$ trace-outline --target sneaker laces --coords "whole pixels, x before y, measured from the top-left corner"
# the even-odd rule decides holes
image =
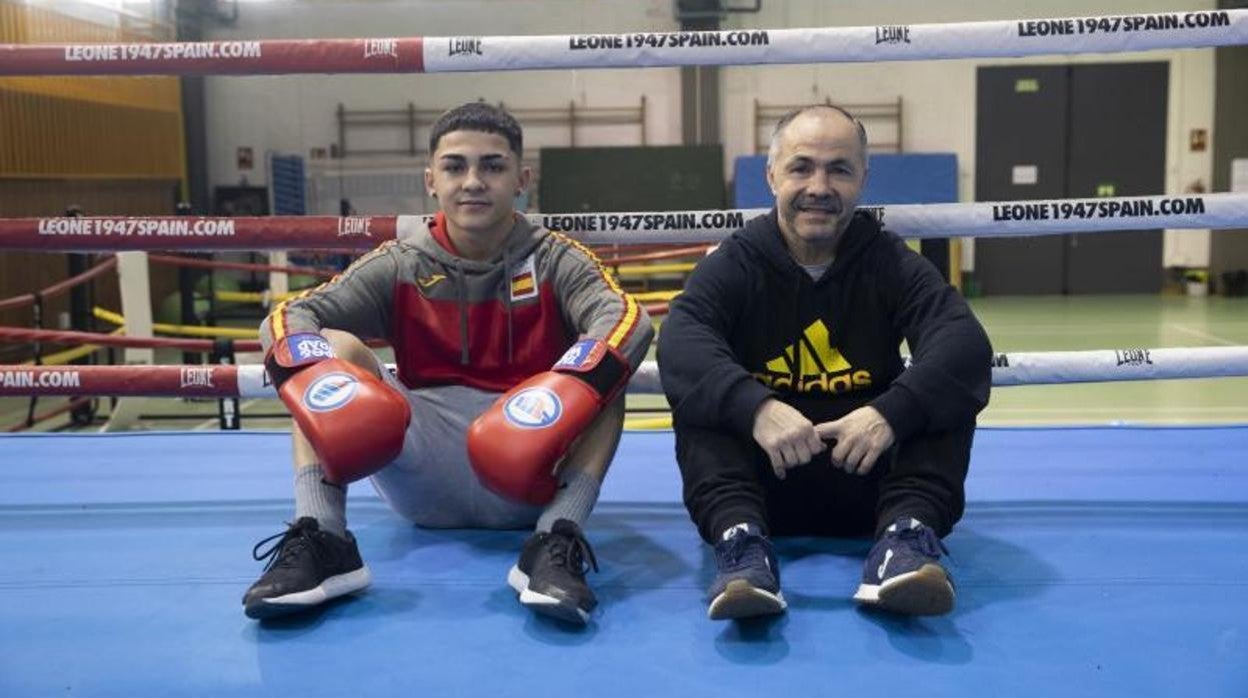
[[[765,540],[747,533],[736,533],[727,540],[722,550],[722,555],[728,570],[735,570],[752,566],[757,563],[766,564]],[[752,537],[763,541],[764,545],[752,545]]]
[[[552,560],[556,563],[572,572],[578,576],[584,577],[590,569],[598,573],[598,564],[592,549],[582,534],[551,533],[549,540],[549,550]]]
[[[924,525],[917,528],[903,528],[891,535],[901,540],[913,542],[919,551],[929,557],[939,558],[942,553],[946,556],[950,555],[949,550],[931,528]]]
[[[275,534],[260,541],[253,547],[253,558],[257,561],[268,561],[263,570],[266,572],[274,567],[286,566],[294,558],[294,554],[305,547],[310,547],[313,555],[319,562],[321,558],[318,546],[314,545],[312,538],[313,529],[308,525],[286,523],[288,527],[285,531]],[[280,539],[262,553],[258,552],[264,545],[276,539]]]

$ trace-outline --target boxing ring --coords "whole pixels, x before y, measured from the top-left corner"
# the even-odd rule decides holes
[[[272,431],[8,434],[0,442],[0,696],[89,695],[566,695],[1167,695],[1238,696],[1248,687],[1248,424],[1180,427],[1139,426],[980,428],[973,451],[965,517],[947,541],[959,603],[948,617],[904,619],[858,609],[851,602],[868,541],[796,538],[777,541],[789,613],[762,622],[708,622],[702,597],[715,563],[683,511],[670,431],[627,431],[586,530],[603,569],[589,579],[603,604],[587,628],[576,630],[534,615],[517,603],[504,578],[527,532],[419,530],[388,511],[367,485],[350,489],[349,520],[376,581],[366,592],[301,617],[258,623],[244,618],[238,601],[261,567],[246,552],[292,515],[288,433]],[[872,27],[770,32],[768,46],[719,47],[702,32],[627,37],[698,36],[620,52],[569,50],[576,37],[482,37],[491,64],[457,63],[465,70],[655,65],[909,59],[1248,44],[1248,10],[1176,14],[1177,29],[1152,31],[1040,36],[1041,27],[1148,25],[1152,16],[913,26],[915,48],[871,44]],[[268,249],[333,246],[364,250],[422,223],[419,217],[235,219],[229,226],[211,219],[0,219],[0,249],[116,251],[107,271],[142,280],[146,250]],[[1217,195],[888,207],[878,211],[888,228],[907,236],[1042,234],[1069,231],[1248,227],[1248,196]],[[397,39],[388,63],[358,59],[359,41],[258,42],[257,55],[229,58],[199,44],[173,49],[116,48],[116,60],[75,61],[73,47],[0,46],[0,74],[375,72],[443,68],[439,40]],[[1106,348],[1073,352],[1000,352],[994,358],[994,386],[1004,386],[1248,376],[1248,346]],[[0,366],[0,395],[158,395],[251,398],[269,395],[262,371],[247,363],[237,366]],[[169,340],[153,339],[147,298],[123,282],[125,336],[0,327],[4,341],[89,342],[144,352]],[[727,230],[691,211],[695,225],[639,232],[602,229],[592,216],[669,214],[594,214],[570,220],[570,234],[588,242],[714,242]],[[648,363],[629,389],[653,394],[658,374]],[[201,221],[212,223],[213,235],[160,235]]]

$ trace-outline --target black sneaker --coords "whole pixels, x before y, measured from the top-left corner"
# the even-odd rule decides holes
[[[947,572],[939,561],[942,552],[947,555],[948,551],[932,529],[913,518],[902,517],[888,527],[869,553],[864,569],[863,580],[854,596],[855,601],[905,615],[942,615],[952,610],[955,596],[952,582]]]
[[[508,584],[518,592],[520,602],[540,613],[559,619],[585,625],[598,602],[584,579],[589,568],[598,571],[596,559],[579,526],[570,520],[560,519],[554,523],[551,532],[536,532],[526,542],[516,565],[508,573]]]
[[[709,603],[708,616],[712,621],[782,613],[788,606],[780,590],[779,567],[771,542],[752,525],[738,525],[726,532],[724,539],[714,545],[718,572],[708,592]]]
[[[348,531],[346,539],[319,530],[317,519],[302,516],[284,532],[260,541],[253,549],[253,556],[257,561],[268,559],[264,574],[246,593],[242,601],[247,617],[261,619],[296,613],[316,606],[330,599],[365,588],[371,583],[371,573],[362,561],[354,538]],[[262,554],[260,547],[280,537],[278,541]]]

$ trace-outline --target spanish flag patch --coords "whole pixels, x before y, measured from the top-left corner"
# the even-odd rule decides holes
[[[520,301],[537,297],[537,284],[534,259],[531,255],[519,265],[513,269],[510,284],[511,301]]]

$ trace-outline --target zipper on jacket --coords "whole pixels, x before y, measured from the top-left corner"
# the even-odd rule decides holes
[[[511,279],[512,279],[512,273],[510,262],[509,248],[504,245],[504,272],[502,282],[507,320],[507,345],[508,349],[507,362],[510,365],[513,361],[513,313]],[[533,282],[536,284],[536,277]]]
[[[456,297],[460,320],[461,365],[469,365],[469,335],[467,311],[467,303],[463,271],[459,259],[455,258],[453,262],[454,274],[454,281],[456,289]]]

